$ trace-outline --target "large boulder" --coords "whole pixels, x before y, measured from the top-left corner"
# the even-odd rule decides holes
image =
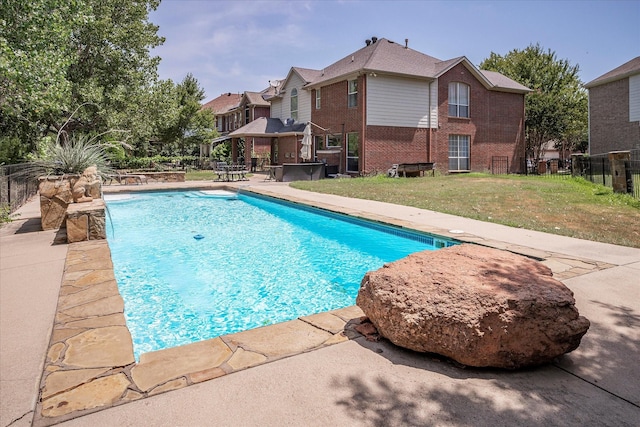
[[[463,244],[432,252],[427,251],[414,254],[364,275],[357,298],[357,304],[376,327],[379,333],[398,346],[421,352],[430,352],[446,356],[464,365],[479,367],[515,368],[546,363],[558,356],[576,349],[591,323],[579,314],[571,290],[553,278],[550,269],[537,261],[505,251],[468,244]]]

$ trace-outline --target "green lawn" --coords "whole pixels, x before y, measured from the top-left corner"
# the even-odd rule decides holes
[[[350,197],[381,201],[432,210],[495,223],[595,241],[640,248],[640,201],[629,196],[616,194],[610,189],[581,179],[567,178],[549,178],[533,176],[468,174],[412,178],[388,178],[382,175],[377,177],[295,182],[291,184],[295,188]]]

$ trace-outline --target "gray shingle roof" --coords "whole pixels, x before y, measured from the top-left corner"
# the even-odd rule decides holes
[[[318,77],[309,81],[308,87],[322,86],[336,81],[343,80],[347,76],[361,72],[387,74],[435,79],[454,66],[460,63],[464,63],[488,89],[519,92],[530,92],[528,88],[499,73],[483,71],[478,69],[464,56],[451,59],[444,61],[417,51],[389,40],[382,38],[376,42],[364,47],[332,64],[321,71]]]
[[[261,92],[251,92],[247,91],[243,94],[246,96],[248,106],[249,105],[265,106],[267,107],[271,104],[262,97],[263,93]]]
[[[398,44],[383,38],[352,53],[323,69],[318,77],[310,84],[315,86],[320,84],[342,79],[342,77],[362,71],[369,72],[376,72],[430,78],[434,78],[435,72],[435,64],[442,61],[438,59]]]
[[[614,81],[623,79],[636,74],[640,74],[640,55],[622,65],[610,71],[586,84],[585,85],[586,88],[590,88]]]
[[[261,117],[230,133],[229,136],[234,137],[257,136],[280,136],[290,134],[302,134],[306,125],[304,123],[294,122],[293,124],[285,125],[279,118],[269,118]]]
[[[516,91],[527,92],[531,92],[531,89],[509,78],[498,72],[485,70],[479,70],[492,85],[495,89],[499,89]]]

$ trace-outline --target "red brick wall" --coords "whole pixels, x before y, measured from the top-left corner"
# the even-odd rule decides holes
[[[479,172],[491,170],[492,156],[504,156],[508,158],[510,172],[520,172],[520,159],[524,157],[524,95],[487,90],[465,66],[459,64],[438,79],[438,117],[439,129],[434,132],[433,145],[433,159],[437,164],[437,169],[444,172],[448,171],[449,134],[470,135],[470,170]],[[469,119],[448,117],[448,87],[450,82],[461,82],[470,85]]]
[[[321,88],[321,109],[315,109],[315,89],[311,95],[311,121],[319,126],[329,130],[326,132],[312,125],[312,131],[314,135],[338,134],[343,134],[343,149],[341,155],[329,154],[317,154],[318,160],[326,160],[328,165],[338,165],[343,173],[346,160],[346,134],[354,132],[359,134],[361,148],[360,153],[362,153],[362,119],[364,99],[364,79],[361,75],[358,79],[358,94],[357,107],[348,108],[348,81],[343,81]]]
[[[629,122],[629,81],[627,78],[595,87],[589,89],[590,127],[590,154],[600,154],[612,151],[630,150],[640,148],[640,127],[637,122]]]
[[[438,129],[426,129],[380,126],[364,126],[363,107],[365,103],[366,77],[359,76],[358,108],[347,108],[347,82],[343,81],[322,88],[321,109],[315,109],[315,93],[312,93],[312,121],[320,126],[331,129],[326,133],[341,133],[346,141],[346,133],[357,132],[360,137],[360,168],[363,173],[385,172],[395,163],[436,162],[436,169],[444,173],[448,172],[448,151],[450,134],[470,135],[470,167],[472,171],[491,171],[492,156],[504,156],[508,158],[510,172],[520,172],[521,160],[524,156],[524,95],[487,90],[465,66],[459,64],[438,79]],[[450,82],[461,82],[470,85],[470,119],[448,117],[448,86]],[[345,161],[344,149],[341,159],[341,171]],[[313,128],[314,134],[325,134],[318,129]]]
[[[366,131],[367,144],[365,154],[365,172],[374,172],[385,173],[393,164],[406,163],[428,162],[429,158],[428,151],[430,130],[413,128],[399,127],[375,126],[367,126]]]

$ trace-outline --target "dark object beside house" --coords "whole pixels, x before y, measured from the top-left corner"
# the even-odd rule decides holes
[[[325,178],[330,178],[328,177],[334,178],[339,172],[339,166],[337,165],[329,165],[325,164]]]
[[[424,172],[431,171],[432,176],[435,176],[435,171],[434,167],[435,163],[403,163],[401,164],[396,164],[393,168],[389,170],[389,176],[396,177],[402,176],[403,177],[411,177],[424,176]]]
[[[286,182],[305,180],[318,180],[325,177],[325,167],[324,163],[283,163],[282,165],[274,167],[275,177],[275,181]]]

